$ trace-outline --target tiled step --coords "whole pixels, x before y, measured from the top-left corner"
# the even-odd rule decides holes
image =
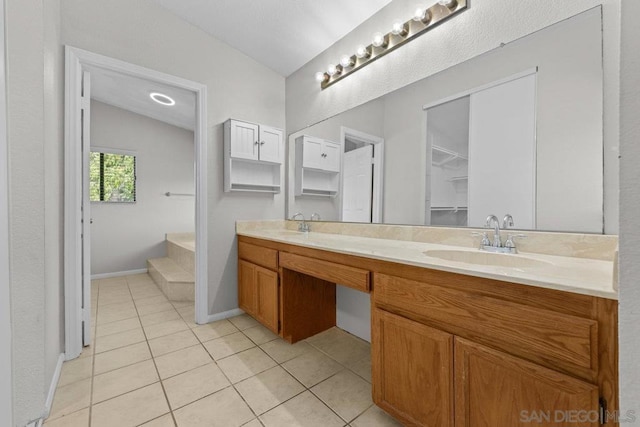
[[[189,249],[184,246],[179,242],[175,242],[170,240],[165,241],[166,246],[166,250],[167,256],[176,262],[182,269],[190,272],[195,274],[195,252]]]
[[[172,301],[195,301],[195,281],[194,274],[181,268],[173,259],[166,257],[147,260],[148,271],[150,275],[168,299]]]

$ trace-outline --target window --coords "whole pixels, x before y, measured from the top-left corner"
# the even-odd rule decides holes
[[[131,154],[111,153],[102,151],[90,152],[90,166],[89,170],[90,174],[90,201],[94,202],[108,202],[131,203],[136,202],[136,156]]]

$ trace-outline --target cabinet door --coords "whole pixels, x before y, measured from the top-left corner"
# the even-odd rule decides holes
[[[324,159],[324,169],[328,171],[336,172],[340,171],[341,156],[340,155],[340,144],[334,143],[329,141],[325,141],[323,149]]]
[[[260,150],[259,157],[261,161],[276,163],[282,163],[283,159],[283,133],[281,130],[265,126],[260,126],[259,138],[260,144]]]
[[[230,145],[231,157],[240,159],[255,160],[259,160],[259,129],[258,125],[232,120],[230,124]]]
[[[279,332],[278,329],[279,309],[278,304],[278,273],[256,266],[255,269],[255,278],[257,290],[257,318],[268,328],[276,334]]]
[[[374,309],[372,335],[372,376],[373,398],[376,404],[408,425],[445,427],[453,425],[453,336],[449,334],[406,319],[379,309]]]
[[[460,338],[455,338],[455,382],[456,396],[455,423],[456,427],[477,426],[527,426],[535,425],[572,426],[598,426],[599,395],[597,386],[532,363]],[[581,422],[569,419],[572,415],[577,417],[578,411],[583,411]]]
[[[239,307],[250,315],[256,316],[257,312],[257,284],[255,278],[257,266],[243,260],[238,260],[238,293]]]
[[[303,144],[303,167],[307,168],[320,169],[324,169],[324,157],[322,156],[323,152],[324,141],[320,139],[311,137],[304,137]]]

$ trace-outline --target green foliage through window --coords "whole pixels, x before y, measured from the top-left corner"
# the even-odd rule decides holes
[[[90,201],[123,202],[136,202],[136,156],[119,154],[99,152],[90,152]]]

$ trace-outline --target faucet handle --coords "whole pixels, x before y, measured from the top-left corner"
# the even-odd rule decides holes
[[[525,238],[529,237],[523,234],[508,234],[508,236],[504,246],[508,248],[513,248],[514,250],[516,246],[515,243],[515,239],[518,238]]]
[[[487,232],[472,232],[471,235],[476,236],[481,236],[482,238],[480,245],[480,249],[481,248],[484,246],[491,246],[491,243],[488,236]]]

